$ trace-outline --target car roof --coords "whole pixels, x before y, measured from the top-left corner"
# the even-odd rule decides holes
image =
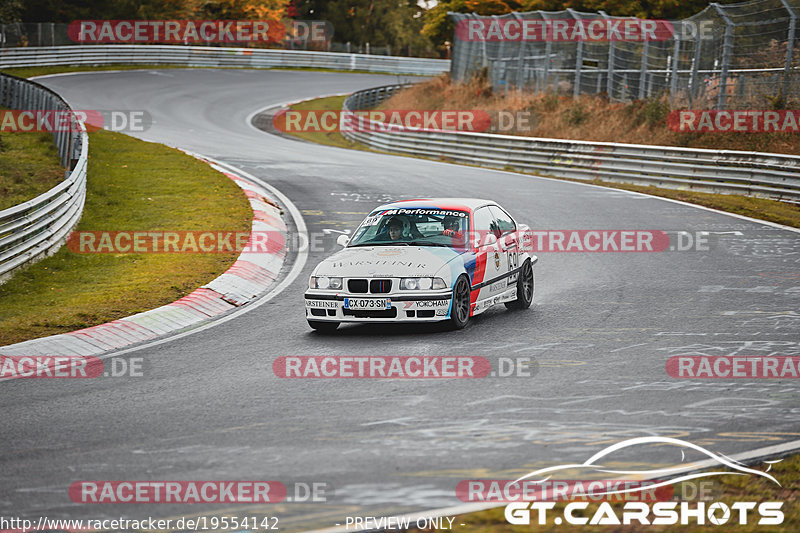
[[[485,205],[496,205],[496,202],[482,199],[468,198],[426,198],[424,199],[417,199],[403,200],[382,205],[376,208],[376,210],[393,209],[415,209],[419,208],[428,209],[434,208],[436,209],[459,210],[472,211]]]

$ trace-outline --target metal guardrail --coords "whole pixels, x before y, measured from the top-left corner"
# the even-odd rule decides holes
[[[7,209],[0,211],[0,283],[8,279],[14,270],[25,264],[42,258],[55,252],[63,243],[69,232],[77,223],[82,213],[86,192],[86,175],[88,156],[88,138],[82,124],[71,114],[69,131],[57,131],[52,134],[63,166],[67,168],[64,181],[35,198]],[[52,91],[34,82],[0,73],[0,106],[11,109],[48,111],[73,113],[71,109],[62,98]]]
[[[600,179],[610,181],[725,194],[736,194],[768,198],[796,203],[800,202],[800,156],[768,153],[687,148],[539,138],[456,131],[406,130],[398,126],[378,125],[365,119],[362,128],[342,128],[343,136],[380,150],[429,157],[494,168],[518,170],[552,176],[583,180]],[[382,102],[404,86],[393,85],[359,91],[349,96],[342,105],[345,111],[367,109]]]
[[[209,67],[271,68],[279,67],[322,68],[422,75],[437,75],[450,70],[450,60],[293,50],[188,46],[174,45],[84,45],[80,46],[35,47],[8,48],[0,50],[0,68],[61,65],[157,64]]]

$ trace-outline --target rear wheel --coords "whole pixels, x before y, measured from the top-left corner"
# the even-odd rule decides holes
[[[308,320],[308,323],[311,328],[322,333],[331,332],[335,331],[339,327],[339,322],[320,321]]]
[[[450,325],[452,329],[463,329],[467,324],[469,320],[470,302],[470,287],[466,277],[462,275],[457,281],[453,290],[451,309]]]
[[[532,265],[530,260],[526,260],[520,271],[517,283],[517,299],[513,301],[504,303],[508,309],[515,309],[520,310],[529,308],[533,300],[534,290],[534,275]]]

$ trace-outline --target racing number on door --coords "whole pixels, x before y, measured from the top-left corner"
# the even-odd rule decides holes
[[[518,266],[519,255],[518,251],[514,250],[510,250],[507,252],[508,256],[508,267],[509,271],[515,270]]]

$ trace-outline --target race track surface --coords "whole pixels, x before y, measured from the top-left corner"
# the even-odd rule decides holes
[[[214,157],[265,180],[285,194],[300,209],[311,233],[354,227],[371,208],[388,200],[436,196],[489,197],[535,229],[651,229],[711,233],[709,251],[649,253],[541,253],[536,268],[536,300],[527,312],[509,312],[500,306],[473,320],[466,330],[451,333],[420,326],[345,326],[333,337],[314,334],[305,322],[302,296],[313,266],[336,248],[311,253],[302,274],[275,299],[235,319],[190,336],[125,355],[145,358],[145,377],[90,380],[17,380],[3,383],[0,441],[0,515],[88,518],[228,513],[279,516],[282,531],[332,526],[348,515],[375,515],[456,505],[455,485],[465,478],[515,478],[532,468],[582,461],[608,445],[633,437],[655,435],[681,438],[727,455],[800,438],[800,391],[795,380],[677,380],[666,375],[665,362],[674,355],[799,355],[800,240],[795,232],[659,199],[581,184],[403,157],[325,147],[266,134],[247,124],[247,116],[271,104],[395,83],[397,76],[305,72],[202,69],[100,73],[44,78],[41,82],[63,95],[74,108],[148,110],[155,122],[141,137]],[[283,504],[272,506],[76,505],[66,492],[73,481],[126,479],[322,481],[334,486],[336,495],[325,505]],[[534,376],[469,380],[285,380],[274,376],[271,362],[284,355],[478,355],[495,361],[500,357],[531,357]],[[648,466],[681,461],[649,446],[621,460]]]

